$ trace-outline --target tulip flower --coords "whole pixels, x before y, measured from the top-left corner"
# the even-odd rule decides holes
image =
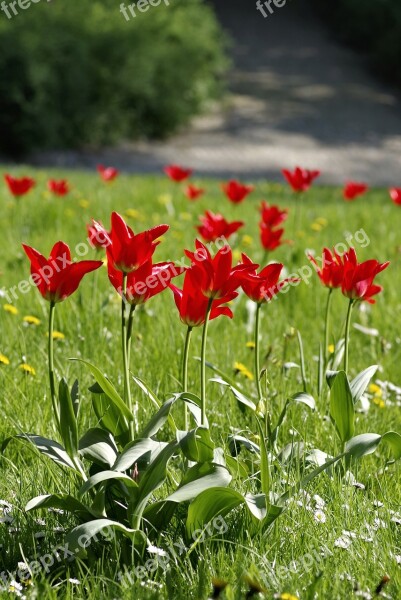
[[[59,180],[61,181],[53,180],[49,180],[47,186],[49,191],[58,196],[64,196],[68,194],[70,190],[67,180]]]
[[[346,321],[345,348],[344,357],[344,371],[348,372],[348,355],[351,315],[353,306],[357,302],[365,301],[372,304],[376,302],[373,297],[382,291],[382,287],[374,283],[375,277],[389,266],[390,262],[380,263],[374,259],[366,261],[362,263],[358,263],[356,253],[354,248],[350,248],[350,250],[344,254],[343,259],[344,271],[342,285],[341,287],[343,295],[349,298],[349,303]]]
[[[282,245],[287,242],[281,239],[284,233],[284,229],[279,229],[275,230],[261,222],[259,226],[260,230],[260,238],[262,246],[266,252],[273,251]]]
[[[174,182],[179,183],[189,178],[192,174],[194,170],[190,169],[184,168],[178,165],[173,164],[167,166],[163,169],[166,175]]]
[[[202,225],[196,227],[196,228],[203,239],[207,242],[213,242],[220,238],[225,238],[227,241],[231,235],[232,235],[245,224],[241,221],[234,221],[230,223],[220,214],[215,214],[210,211],[205,211],[205,216],[200,216],[199,219],[201,221]]]
[[[110,232],[107,232],[102,223],[92,220],[92,223],[87,225],[88,240],[91,246],[97,250],[104,249],[108,247],[111,243],[111,236]]]
[[[60,415],[56,400],[56,390],[54,368],[53,334],[54,324],[54,315],[56,303],[62,302],[76,291],[82,279],[86,274],[102,267],[102,261],[93,261],[87,260],[74,263],[71,259],[71,254],[68,245],[59,240],[53,247],[48,260],[42,254],[30,246],[23,244],[23,248],[31,264],[31,277],[43,298],[50,302],[48,337],[48,355],[49,377],[51,397],[56,424],[60,432]]]
[[[169,225],[160,225],[146,231],[136,234],[132,230],[125,222],[122,216],[113,211],[111,219],[111,228],[110,237],[111,243],[107,247],[107,257],[114,265],[116,269],[121,271],[126,274],[136,270],[151,258],[159,242],[155,241],[169,229]]]
[[[116,168],[112,167],[106,167],[102,165],[98,165],[97,170],[101,178],[104,182],[110,182],[114,181],[119,174],[119,172]]]
[[[246,254],[242,254],[242,263],[250,268],[241,285],[242,289],[249,298],[256,303],[255,328],[255,336],[254,340],[255,350],[255,378],[259,402],[263,402],[263,396],[261,386],[260,353],[259,347],[260,315],[260,310],[263,304],[267,303],[283,289],[287,284],[300,281],[298,278],[289,278],[279,281],[280,275],[284,265],[280,263],[272,263],[263,268],[258,274],[257,269],[259,265],[254,264]]]
[[[316,170],[311,171],[311,170],[296,167],[293,172],[285,169],[281,170],[283,175],[293,190],[295,192],[299,193],[307,191],[311,186],[313,182],[316,178],[320,176],[320,171]]]
[[[401,205],[401,188],[391,188],[389,191],[392,201],[397,205]]]
[[[231,180],[226,183],[222,185],[222,189],[225,194],[230,201],[235,204],[241,203],[248,195],[254,191],[254,186],[250,185],[245,185],[236,180]]]
[[[261,216],[261,224],[262,224],[269,228],[274,228],[278,226],[286,220],[288,216],[288,209],[281,210],[278,206],[274,205],[270,205],[266,202],[262,201],[259,211]]]
[[[357,197],[362,195],[368,191],[368,186],[364,183],[348,182],[344,187],[343,192],[343,196],[346,201],[351,201],[356,199]]]
[[[185,190],[185,192],[184,192],[188,199],[192,201],[196,200],[200,197],[205,193],[205,190],[194,185],[188,185]]]
[[[34,179],[27,177],[15,178],[8,174],[4,175],[4,179],[11,193],[14,197],[18,197],[22,196],[26,194],[34,187],[36,183]]]

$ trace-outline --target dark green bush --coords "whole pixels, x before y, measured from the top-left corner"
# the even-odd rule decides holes
[[[338,36],[349,45],[364,52],[368,57],[372,65],[379,74],[396,85],[401,86],[401,0],[337,0],[330,2],[323,2],[319,0],[311,0],[316,9],[328,22],[333,28]]]
[[[138,137],[165,137],[199,111],[208,100],[216,97],[221,90],[221,76],[226,65],[221,32],[213,13],[201,0],[171,0],[170,5],[161,4],[126,21],[120,11],[120,2],[112,0],[58,0],[50,4],[42,0],[9,20],[0,12],[0,153],[16,154],[39,148],[56,148],[103,144]]]

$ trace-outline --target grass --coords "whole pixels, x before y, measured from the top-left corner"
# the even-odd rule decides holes
[[[0,287],[7,291],[29,276],[29,266],[21,247],[22,240],[47,254],[56,240],[63,239],[73,248],[86,238],[85,224],[93,217],[108,225],[111,210],[119,211],[136,231],[165,221],[172,226],[156,253],[157,260],[180,260],[184,249],[193,247],[196,217],[207,208],[246,222],[233,248],[245,252],[258,263],[264,258],[258,241],[258,201],[263,198],[291,210],[285,231],[295,244],[283,246],[272,255],[294,273],[307,263],[305,251],[344,242],[346,234],[364,230],[358,237],[366,247],[355,244],[359,259],[391,260],[391,267],[379,276],[384,289],[375,307],[362,306],[355,314],[353,322],[380,332],[374,337],[352,327],[350,365],[351,375],[374,363],[380,364],[379,380],[400,384],[401,268],[400,241],[401,209],[391,204],[386,190],[374,190],[354,203],[344,203],[339,189],[316,186],[301,199],[295,199],[285,186],[258,182],[256,191],[240,206],[232,206],[223,196],[216,181],[203,181],[209,193],[197,203],[188,203],[179,188],[158,177],[122,177],[108,187],[90,173],[29,171],[37,180],[37,189],[18,201],[11,199],[3,186],[0,192]],[[268,533],[251,537],[245,515],[239,511],[226,518],[228,530],[223,536],[218,534],[170,559],[169,570],[160,570],[125,586],[117,583],[118,565],[106,557],[96,563],[72,563],[68,570],[53,570],[47,578],[42,569],[24,593],[33,598],[169,598],[173,599],[208,598],[213,576],[230,582],[225,598],[243,598],[249,589],[245,574],[262,585],[267,599],[287,593],[303,599],[352,598],[357,590],[373,593],[386,573],[391,578],[384,592],[396,599],[401,591],[401,567],[394,558],[401,553],[400,525],[392,521],[392,511],[400,510],[400,464],[386,466],[383,452],[364,458],[352,469],[356,480],[364,485],[364,490],[346,483],[336,475],[322,475],[310,485],[304,501],[296,500]],[[0,367],[1,402],[0,441],[20,431],[54,436],[47,377],[47,305],[33,288],[12,301],[19,314],[3,310],[8,298],[0,297],[0,351],[11,363]],[[120,306],[103,269],[96,275],[87,277],[75,295],[58,307],[55,327],[65,338],[55,341],[57,373],[80,381],[82,405],[80,431],[95,424],[87,389],[92,382],[86,371],[69,357],[84,357],[102,368],[121,391],[123,385],[120,350]],[[21,442],[13,441],[1,461],[0,498],[12,504],[13,523],[0,523],[0,571],[15,571],[19,561],[30,561],[63,541],[63,530],[74,524],[67,515],[23,512],[28,499],[47,492],[73,489],[74,483],[66,473],[60,481],[59,471]],[[326,293],[314,274],[308,284],[303,283],[262,310],[262,356],[268,375],[268,403],[275,419],[288,396],[302,389],[299,369],[282,370],[283,361],[300,364],[295,328],[302,332],[309,389],[316,398],[318,345],[322,338]],[[185,329],[178,318],[171,293],[167,290],[135,315],[131,368],[163,399],[178,389]],[[252,338],[249,309],[244,296],[234,302],[235,320],[220,319],[209,325],[208,360],[234,376],[234,362],[240,362],[253,371],[253,350],[246,345]],[[279,440],[280,449],[294,439],[334,455],[339,449],[324,394],[314,414],[301,407],[292,408]],[[232,396],[214,383],[207,383],[208,408],[213,438],[224,446],[232,429],[244,431],[250,437],[257,432],[253,420],[240,411]],[[356,433],[401,430],[400,399],[384,396],[384,403],[372,400],[368,413],[358,415]],[[43,191],[49,177],[67,177],[75,188],[67,198],[53,198]],[[333,342],[341,337],[348,302],[336,293],[333,304]],[[151,415],[152,408],[139,390],[133,388],[141,422]],[[165,549],[183,537],[178,522],[157,545]],[[199,394],[199,364],[190,358],[189,389]],[[356,533],[348,550],[337,546],[344,530]],[[317,521],[315,493],[324,499],[325,522]],[[200,355],[200,331],[193,331],[192,357]],[[255,383],[237,373],[238,382],[251,394]],[[25,375],[19,367],[23,362],[33,367],[36,375]],[[22,318],[35,315],[41,323],[28,326]],[[296,203],[302,204],[300,225],[295,225]],[[236,483],[245,492],[245,481]],[[93,249],[85,258],[94,258]]]

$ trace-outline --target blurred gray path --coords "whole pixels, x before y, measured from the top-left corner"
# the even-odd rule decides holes
[[[223,106],[206,117],[196,119],[190,128],[166,142],[142,142],[126,144],[99,152],[66,152],[37,155],[32,159],[35,163],[68,166],[92,167],[99,162],[110,164],[130,172],[159,172],[165,163],[176,162],[193,167],[198,174],[223,176],[260,177],[281,180],[280,169],[297,165],[321,169],[323,173],[322,181],[341,184],[345,179],[364,180],[373,185],[401,185],[401,99],[397,93],[381,84],[368,72],[363,58],[337,44],[323,25],[308,9],[301,0],[288,0],[287,4],[265,19],[256,9],[256,0],[214,0],[215,8],[224,27],[235,41],[232,49],[233,67],[230,77],[230,96]]]

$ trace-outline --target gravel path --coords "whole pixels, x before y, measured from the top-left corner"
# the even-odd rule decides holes
[[[36,155],[30,163],[75,167],[92,167],[99,162],[115,165],[126,171],[139,173],[158,172],[165,163],[176,162],[195,168],[198,174],[281,180],[280,171],[283,167],[303,166],[322,169],[322,182],[341,184],[346,179],[365,180],[372,185],[401,185],[401,97],[394,91],[383,86],[368,72],[363,58],[337,44],[330,34],[301,1],[296,4],[290,0],[266,19],[256,9],[256,0],[215,0],[214,4],[222,24],[235,41],[232,53],[234,66],[230,75],[230,97],[223,107],[208,116],[196,119],[190,128],[166,142],[144,142],[125,144],[113,149],[105,149],[99,152],[66,152]]]

